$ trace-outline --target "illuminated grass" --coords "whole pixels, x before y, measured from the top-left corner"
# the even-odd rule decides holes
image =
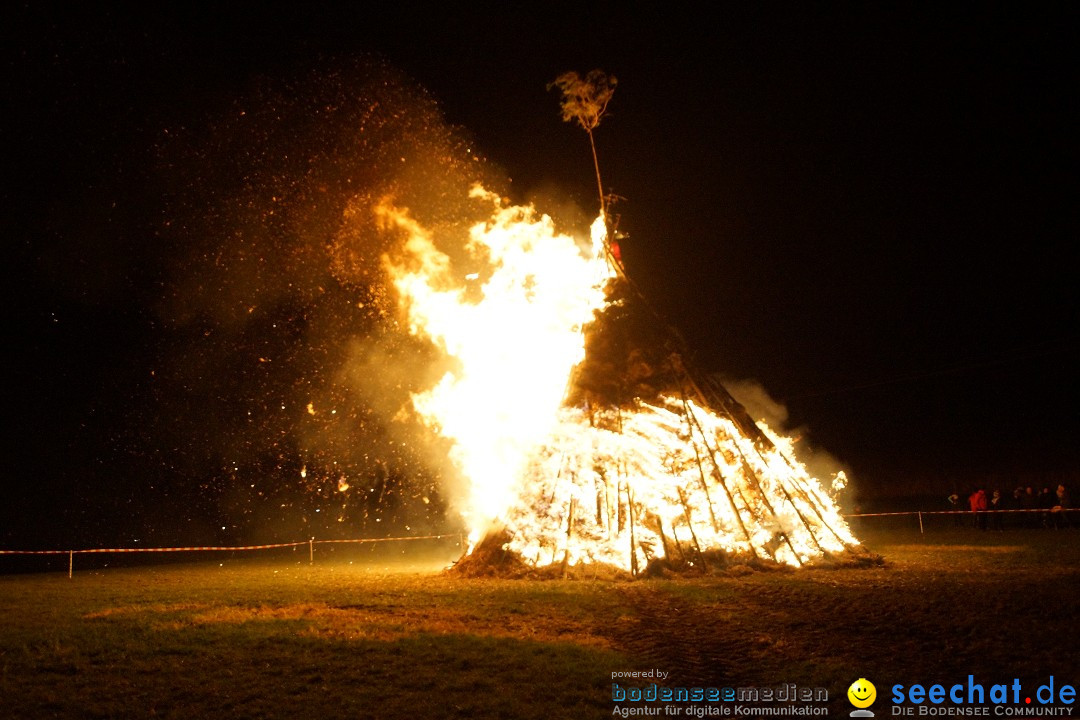
[[[254,561],[139,567],[30,575],[0,577],[0,717],[131,717],[385,718],[406,717],[541,718],[610,717],[611,672],[656,667],[672,673],[676,683],[718,685],[774,685],[787,682],[828,688],[834,714],[846,713],[841,692],[860,675],[883,684],[963,680],[969,672],[990,682],[1018,677],[1023,682],[1078,678],[1073,644],[1078,617],[1074,595],[1080,576],[1080,531],[1020,531],[995,534],[961,530],[923,535],[908,531],[888,537],[864,532],[868,545],[888,559],[885,568],[756,573],[743,576],[625,582],[469,580],[439,574],[437,564],[352,563],[337,559]]]

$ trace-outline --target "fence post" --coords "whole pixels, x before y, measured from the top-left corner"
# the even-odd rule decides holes
[[[919,511],[918,514],[919,523],[920,529],[920,534],[924,534],[923,520],[921,511]]]
[[[69,579],[73,578],[73,550],[69,550]]]
[[[309,564],[313,564],[313,547],[314,537],[309,539]]]

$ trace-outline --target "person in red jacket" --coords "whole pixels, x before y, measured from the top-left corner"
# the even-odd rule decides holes
[[[969,503],[971,510],[974,514],[973,519],[974,526],[982,530],[986,529],[986,515],[983,511],[987,510],[988,504],[985,489],[979,488],[969,498]]]

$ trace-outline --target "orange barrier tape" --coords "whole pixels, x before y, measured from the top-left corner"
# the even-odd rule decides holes
[[[407,540],[434,539],[438,539],[452,537],[461,537],[461,533],[446,534],[422,536],[413,536],[380,538],[347,539],[313,540],[314,545],[322,544],[353,543],[380,542]]]
[[[332,543],[360,543],[433,539],[452,537],[459,537],[460,533],[438,535],[351,539],[339,540],[315,540],[259,545],[235,546],[168,547],[150,548],[104,548],[73,550],[0,550],[0,555],[89,554],[96,553],[127,553],[172,552],[223,551],[247,551]]]
[[[1057,506],[1053,508],[1025,509],[993,510],[986,510],[974,511],[970,510],[948,511],[916,511],[873,513],[848,514],[843,516],[848,518],[855,517],[890,516],[907,515],[930,515],[934,514],[953,515],[972,515],[976,513],[992,514],[997,513],[1033,513],[1066,512],[1070,509]]]
[[[263,545],[245,546],[221,546],[187,547],[147,548],[101,548],[74,550],[52,550],[36,551],[0,550],[0,554],[71,554],[114,553],[176,552],[205,551],[236,551],[255,550],[306,545],[308,542],[294,542]]]

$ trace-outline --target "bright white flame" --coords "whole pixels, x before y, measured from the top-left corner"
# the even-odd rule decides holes
[[[532,207],[507,206],[495,195],[475,186],[470,196],[492,204],[492,218],[471,228],[468,248],[476,259],[486,259],[490,266],[475,302],[466,299],[466,288],[456,280],[449,258],[437,248],[432,237],[403,211],[384,203],[376,210],[383,222],[406,232],[405,257],[399,261],[384,260],[400,293],[407,302],[412,332],[423,332],[458,363],[431,390],[414,396],[414,407],[427,422],[453,441],[452,459],[469,482],[466,516],[473,542],[510,506],[530,455],[553,431],[572,368],[584,358],[583,327],[604,303],[603,285],[613,272],[603,258],[604,222],[594,223],[592,245],[583,249],[575,239],[557,232],[550,217],[538,214]]]

